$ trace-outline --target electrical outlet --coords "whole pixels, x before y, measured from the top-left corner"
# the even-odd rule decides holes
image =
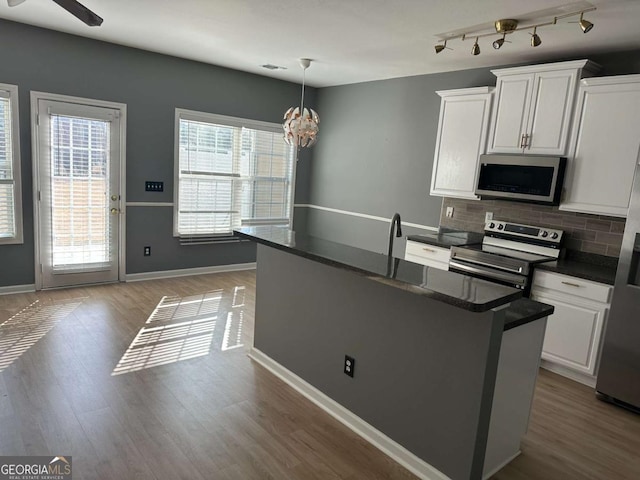
[[[350,377],[354,377],[355,362],[354,358],[347,355],[345,355],[344,366],[344,373]]]
[[[485,215],[485,222],[489,222],[489,221],[493,220],[493,213],[491,212],[486,212]]]
[[[151,247],[149,246],[145,246],[144,249],[144,256],[151,256]]]
[[[446,212],[446,217],[449,218],[453,218],[454,208],[452,207],[447,207]]]

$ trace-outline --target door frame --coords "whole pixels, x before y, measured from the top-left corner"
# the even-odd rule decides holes
[[[40,190],[39,154],[40,144],[38,130],[38,100],[46,100],[108,108],[119,111],[120,119],[120,170],[119,174],[120,192],[118,223],[119,223],[118,248],[118,281],[123,282],[126,278],[126,148],[126,121],[127,105],[122,103],[79,97],[44,92],[30,91],[31,107],[31,136],[33,180],[34,230],[34,254],[35,286],[36,290],[42,290],[42,267],[40,247],[40,203],[38,198]]]

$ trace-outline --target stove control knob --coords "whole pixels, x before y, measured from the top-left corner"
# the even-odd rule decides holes
[[[504,229],[504,225],[502,224],[501,223],[498,227],[499,230],[503,230]]]
[[[544,239],[545,238],[549,235],[548,231],[542,231],[541,235]]]
[[[551,236],[551,238],[555,240],[556,239],[559,237],[558,233],[556,233],[554,232]]]
[[[496,226],[494,222],[491,222],[489,226],[489,228],[493,229]]]

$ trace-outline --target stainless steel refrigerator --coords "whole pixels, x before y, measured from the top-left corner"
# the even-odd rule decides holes
[[[612,302],[607,324],[596,388],[603,399],[616,402],[640,412],[640,165],[637,165],[630,204],[616,277]]]

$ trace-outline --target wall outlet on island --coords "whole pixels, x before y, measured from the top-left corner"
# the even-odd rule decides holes
[[[447,207],[446,210],[446,217],[449,218],[453,218],[454,207]]]
[[[493,220],[493,213],[491,212],[486,212],[485,215],[485,223],[490,221]]]
[[[149,246],[144,246],[144,256],[151,256],[151,247]]]
[[[355,363],[355,359],[354,358],[347,355],[345,355],[344,366],[344,373],[349,376],[352,377],[354,376]]]

